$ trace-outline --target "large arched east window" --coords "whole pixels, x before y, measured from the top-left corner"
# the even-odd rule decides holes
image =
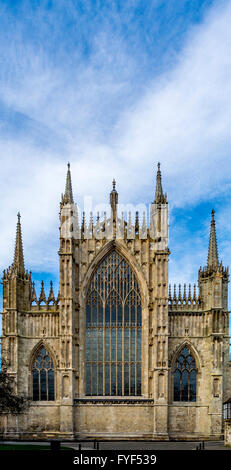
[[[33,393],[33,401],[46,401],[51,400],[51,401],[55,399],[54,394],[54,365],[47,351],[44,346],[41,346],[34,359],[33,364],[32,371]]]
[[[196,402],[196,375],[197,377],[196,369],[196,362],[189,348],[185,346],[181,351],[178,356],[175,362],[174,367],[174,401],[192,402]]]
[[[95,396],[109,395],[114,396],[124,396],[141,395],[141,335],[142,331],[141,300],[139,289],[135,276],[128,264],[116,251],[112,251],[99,265],[91,280],[87,295],[86,306],[86,395]]]

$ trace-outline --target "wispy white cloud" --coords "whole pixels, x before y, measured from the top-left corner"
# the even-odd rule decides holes
[[[230,191],[229,175],[231,168],[229,153],[231,141],[230,129],[231,119],[231,60],[230,56],[231,36],[230,26],[231,16],[231,1],[213,9],[200,25],[192,27],[183,46],[169,68],[165,67],[161,74],[145,76],[142,86],[136,82],[136,73],[141,76],[140,55],[130,54],[125,37],[121,38],[117,34],[111,35],[110,24],[94,37],[91,52],[86,58],[76,52],[72,65],[69,57],[61,64],[52,59],[44,44],[37,45],[27,41],[19,26],[15,32],[15,43],[2,41],[0,45],[1,66],[0,79],[0,102],[13,116],[19,113],[27,118],[20,135],[16,135],[17,123],[11,123],[11,132],[6,132],[9,127],[9,121],[0,123],[1,199],[0,266],[5,267],[11,262],[17,210],[21,210],[26,261],[30,268],[56,270],[58,266],[57,254],[58,236],[58,204],[64,185],[66,161],[71,160],[73,184],[76,202],[82,202],[84,195],[92,195],[96,203],[107,201],[112,178],[116,177],[121,202],[150,202],[154,195],[154,171],[157,160],[162,162],[164,190],[168,191],[170,207],[184,207]],[[178,281],[184,266],[185,282],[195,278],[195,264],[190,242],[182,244],[181,259],[173,261],[172,270]],[[204,245],[197,241],[197,251],[204,255]]]

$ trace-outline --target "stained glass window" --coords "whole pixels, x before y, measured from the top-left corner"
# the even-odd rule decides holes
[[[190,350],[185,346],[181,351],[174,365],[174,401],[178,401],[195,402],[196,400],[196,362]]]
[[[54,365],[49,355],[44,347],[41,347],[34,360],[33,365],[32,371],[33,391],[33,401],[43,401],[54,400]]]
[[[92,277],[88,291],[86,306],[86,395],[97,396],[102,395],[107,396],[122,396],[141,395],[141,340],[142,328],[141,299],[138,285],[134,274],[126,261],[116,251],[112,251],[101,263]]]

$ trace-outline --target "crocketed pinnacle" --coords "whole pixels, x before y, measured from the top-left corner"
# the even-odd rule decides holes
[[[162,186],[161,178],[160,163],[158,163],[158,167],[156,181],[156,185],[155,198],[154,203],[158,204],[159,203],[165,203],[166,201],[166,196],[164,196]]]
[[[218,253],[216,236],[215,223],[214,215],[215,211],[213,209],[212,211],[212,215],[210,231],[210,236],[208,253],[207,268],[210,269],[217,269],[218,267]]]
[[[63,200],[64,203],[72,203],[74,202],[73,197],[72,189],[71,176],[70,167],[70,163],[68,163],[68,168],[67,172],[66,181],[65,192]]]
[[[15,247],[14,258],[13,267],[15,271],[19,274],[24,274],[25,272],[24,263],[23,250],[22,237],[21,228],[20,217],[21,217],[19,212],[17,215],[18,217],[16,233],[16,238]]]
[[[116,189],[116,182],[114,178],[112,184],[113,188],[110,194],[110,202],[112,210],[113,218],[114,221],[116,218],[117,207],[118,201],[118,193]]]

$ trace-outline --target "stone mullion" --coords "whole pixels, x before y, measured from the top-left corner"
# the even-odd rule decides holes
[[[116,328],[115,326],[116,332],[116,395],[118,395],[118,312],[117,303],[116,305]]]
[[[103,359],[102,363],[103,373],[103,395],[105,395],[105,304],[104,302],[103,311]],[[99,373],[98,371],[98,375],[99,377]],[[97,391],[98,393],[98,390]]]
[[[129,299],[128,303],[129,313],[129,356],[128,354],[129,362],[129,395],[131,395],[131,304]]]
[[[123,301],[121,305],[122,309],[122,395],[124,395],[124,303]]]
[[[112,370],[112,329],[111,325],[109,330],[110,336],[110,356],[109,373],[109,384],[110,396],[112,393],[112,382],[111,378]],[[110,311],[110,325],[112,324],[111,321],[111,308]]]

